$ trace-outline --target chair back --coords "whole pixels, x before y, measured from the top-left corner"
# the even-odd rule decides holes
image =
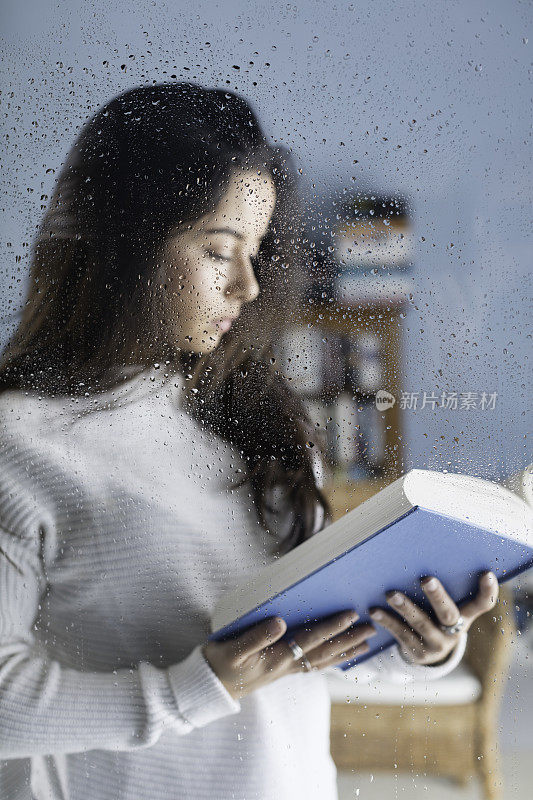
[[[512,591],[507,587],[500,584],[498,602],[494,608],[477,619],[470,628],[468,634],[468,641],[464,659],[479,680],[482,686],[482,697],[484,702],[497,707],[503,691],[505,677],[512,655],[512,645],[516,636],[516,627],[514,615]]]

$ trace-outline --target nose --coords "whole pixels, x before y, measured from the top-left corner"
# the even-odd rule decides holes
[[[260,292],[260,288],[256,278],[251,259],[242,257],[236,264],[235,271],[229,284],[227,290],[227,294],[237,296],[243,303],[252,301],[257,298]]]

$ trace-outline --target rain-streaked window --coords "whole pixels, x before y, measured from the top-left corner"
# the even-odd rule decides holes
[[[525,797],[530,778],[533,630],[531,626],[533,482],[529,411],[531,331],[529,121],[530,5],[458,2],[265,3],[51,2],[5,0],[2,15],[2,224],[0,250],[0,798],[95,800],[184,797],[250,800],[449,797],[500,800]]]

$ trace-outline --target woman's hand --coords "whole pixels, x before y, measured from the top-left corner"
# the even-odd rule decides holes
[[[463,631],[467,631],[474,620],[494,607],[497,600],[499,588],[495,575],[491,572],[487,572],[480,577],[478,593],[474,599],[465,603],[459,608],[450,597],[438,579],[432,576],[421,580],[421,586],[435,612],[437,622],[402,593],[392,591],[387,593],[387,601],[402,618],[382,609],[370,609],[369,613],[373,620],[387,629],[397,639],[403,656],[408,662],[426,665],[434,665],[445,660],[458,643],[459,634],[450,634],[443,631],[439,625],[453,625],[458,621],[460,616],[464,619]]]
[[[296,660],[287,641],[279,641],[286,631],[286,624],[283,619],[275,617],[257,624],[241,635],[223,642],[209,641],[202,649],[205,658],[217,676],[234,699],[240,699],[256,689],[266,685],[286,675],[304,672],[307,668],[303,660]],[[302,649],[308,662],[313,669],[322,669],[354,658],[368,651],[367,638],[376,634],[376,630],[371,623],[351,625],[359,616],[355,611],[339,613],[315,623],[305,625],[293,632],[291,637]]]

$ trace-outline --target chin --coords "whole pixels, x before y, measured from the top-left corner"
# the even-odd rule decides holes
[[[222,338],[222,334],[217,336],[210,336],[206,339],[201,339],[200,341],[188,343],[187,348],[189,351],[194,352],[200,354],[211,352],[217,348]]]

